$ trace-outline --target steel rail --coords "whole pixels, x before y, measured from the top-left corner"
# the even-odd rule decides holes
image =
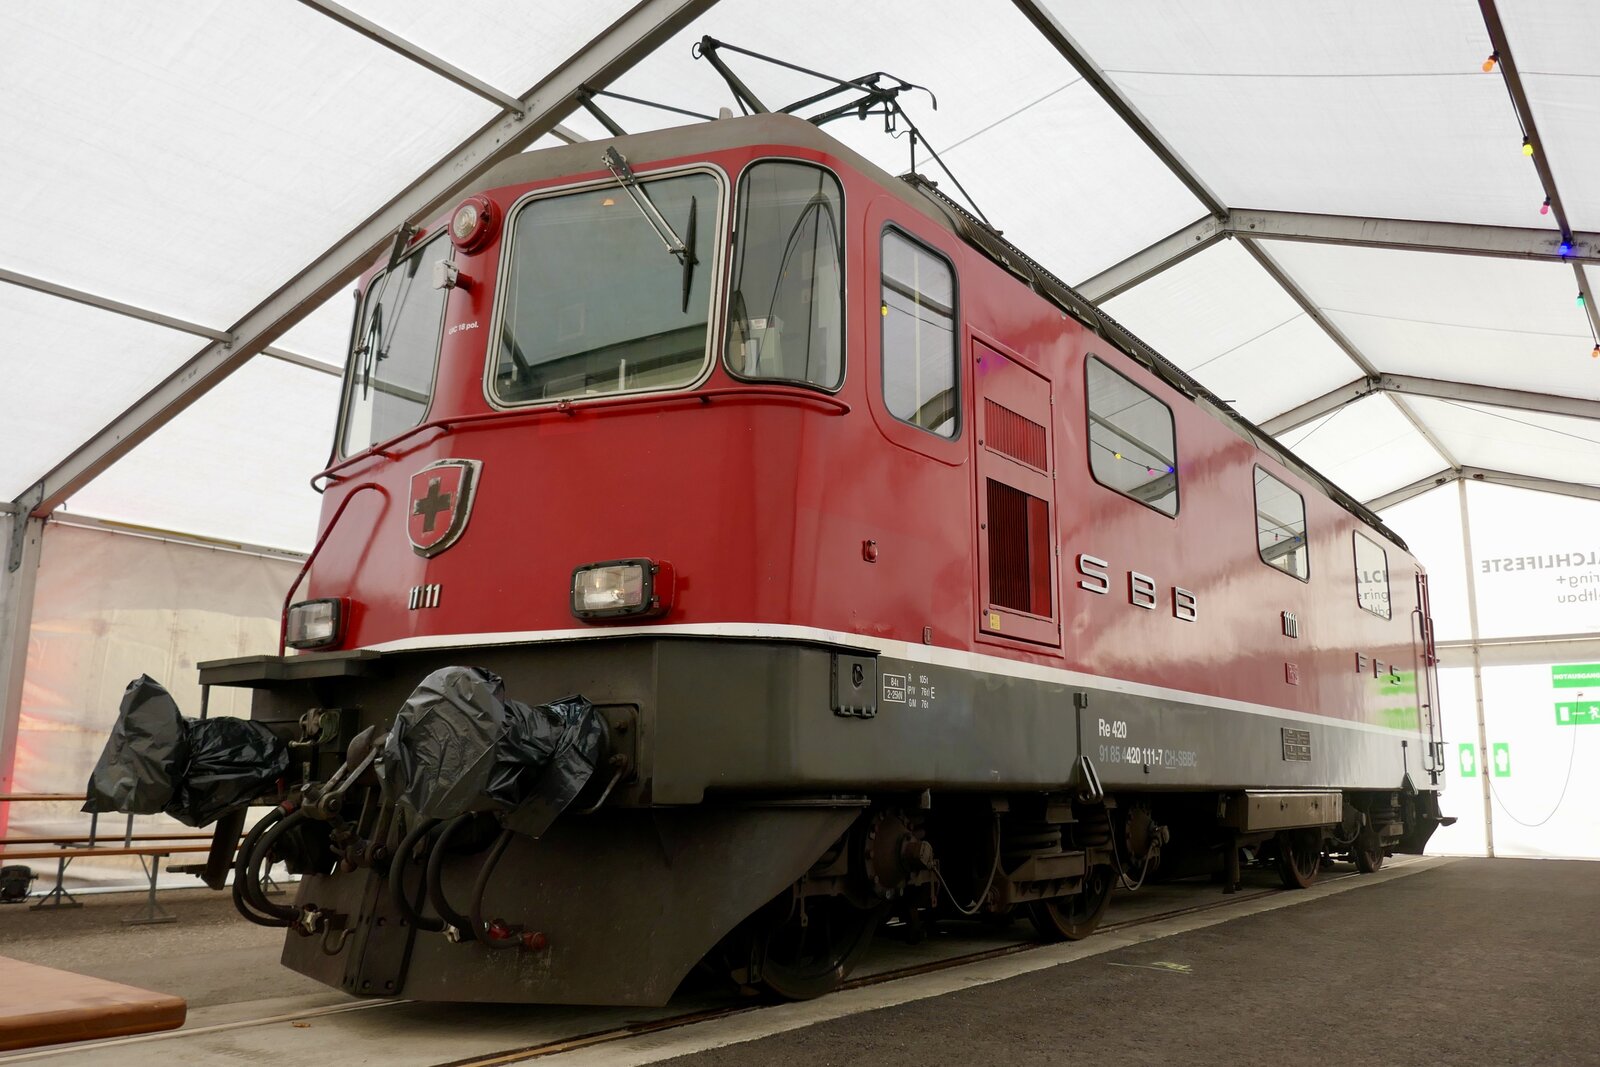
[[[700,1009],[626,1027],[603,1030],[446,1062],[437,1067],[493,1067],[527,1060],[759,1010],[773,1005],[740,1003]],[[327,1017],[351,1012],[428,1003],[404,997],[327,1005],[157,1033],[124,1036],[41,1050],[21,1050],[0,1056],[0,1064],[17,1059],[43,1059],[66,1053],[79,1053],[107,1047],[175,1040],[191,1036],[224,1032],[277,1023]],[[1010,943],[849,980],[841,985],[841,990],[861,988],[1049,947],[1060,943],[1019,940]],[[1273,887],[1217,896],[1205,902],[1102,925],[1095,935],[1144,926],[1168,919],[1219,909],[1227,906],[1293,891]],[[1321,877],[1319,885],[1361,877],[1353,871]]]
[[[738,1003],[582,1034],[533,1045],[449,1061],[435,1067],[500,1067],[716,1020],[759,1011],[773,1005]],[[845,981],[834,992],[854,990],[1056,946],[1061,943],[1029,939],[920,964],[913,964]],[[1203,903],[1103,925],[1092,936],[1145,926],[1169,919],[1292,891],[1280,888],[1265,888],[1225,896]],[[1354,871],[1319,880],[1318,885],[1360,876]]]

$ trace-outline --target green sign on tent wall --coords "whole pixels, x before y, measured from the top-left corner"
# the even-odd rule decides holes
[[[1600,663],[1557,665],[1552,666],[1552,683],[1555,688],[1592,688],[1600,691]]]
[[[1460,776],[1464,778],[1477,777],[1477,763],[1475,746],[1471,743],[1459,743],[1459,760]]]
[[[1600,700],[1586,700],[1588,701],[1560,702],[1555,703],[1556,723],[1563,726],[1587,724],[1600,725]]]

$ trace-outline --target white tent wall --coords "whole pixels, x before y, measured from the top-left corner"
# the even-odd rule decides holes
[[[186,716],[197,717],[201,703],[195,664],[205,660],[276,651],[281,602],[300,565],[293,560],[52,522],[46,528],[38,571],[11,780],[14,793],[81,793],[115,720],[124,689],[130,680],[146,673],[167,687]],[[77,803],[12,803],[8,832],[29,835],[85,831],[89,822]],[[249,691],[214,689],[208,714],[249,716]],[[81,882],[108,878],[127,883],[130,862],[105,861],[92,867],[75,865],[70,872]],[[136,818],[140,830],[172,829],[178,823],[160,815]],[[119,837],[124,818],[102,817],[102,832]]]
[[[1600,503],[1497,485],[1468,482],[1437,489],[1386,511],[1383,517],[1408,541],[1429,572],[1441,653],[1440,700],[1446,745],[1445,810],[1460,821],[1436,834],[1429,851],[1444,854],[1600,858]]]

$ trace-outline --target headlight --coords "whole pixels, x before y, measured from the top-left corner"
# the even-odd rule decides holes
[[[571,611],[579,619],[599,619],[626,616],[646,616],[663,614],[670,608],[673,584],[671,564],[640,558],[608,561],[580,566],[574,570],[571,587]]]
[[[303,649],[318,648],[337,643],[341,636],[345,613],[342,597],[299,602],[289,608],[286,621],[285,642],[288,646]]]

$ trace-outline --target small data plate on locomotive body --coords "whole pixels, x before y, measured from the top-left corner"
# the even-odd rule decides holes
[[[1281,729],[1283,759],[1287,761],[1300,762],[1311,762],[1311,735],[1309,730],[1285,727]]]

